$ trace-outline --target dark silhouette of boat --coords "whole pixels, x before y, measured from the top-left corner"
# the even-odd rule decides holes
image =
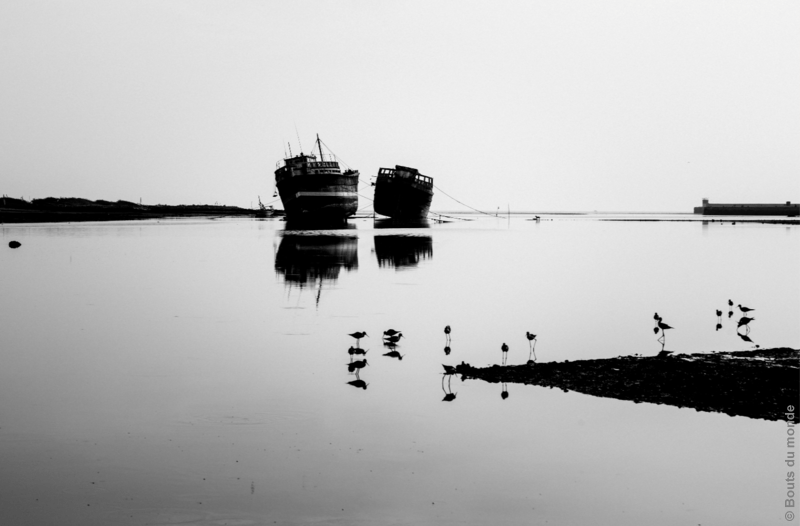
[[[359,175],[359,171],[348,169],[342,172],[338,162],[333,155],[322,154],[321,142],[317,134],[317,145],[319,152],[319,159],[313,154],[303,154],[287,158],[279,162],[275,174],[276,186],[289,221],[318,221],[331,222],[342,221],[355,214],[358,204],[357,190]]]
[[[403,221],[421,221],[425,219],[429,211],[433,195],[433,178],[420,174],[418,169],[396,165],[394,169],[390,168],[380,168],[375,185],[374,206],[375,213]]]

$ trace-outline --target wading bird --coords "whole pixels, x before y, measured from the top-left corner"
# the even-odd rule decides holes
[[[353,332],[355,333],[350,333],[349,335],[357,340],[357,346],[359,346],[360,339],[364,337],[364,336],[368,336],[366,332]]]
[[[746,315],[747,314],[751,311],[753,311],[756,309],[752,309],[747,307],[743,307],[743,306],[739,304],[738,307],[741,312]]]
[[[366,390],[368,385],[367,383],[360,379],[358,370],[356,370],[355,372],[356,378],[356,380],[348,382],[346,383],[348,384],[358,388],[362,388],[362,389]]]
[[[446,336],[446,341],[449,342],[450,340],[451,327],[448,325],[444,328],[444,332]]]
[[[399,331],[392,329],[390,329],[383,332],[384,337],[391,337],[402,333]]]
[[[350,372],[355,372],[360,369],[368,365],[367,361],[365,358],[364,360],[360,360],[347,364],[349,373]]]
[[[360,348],[354,347],[351,346],[348,350],[348,354],[353,355],[364,355],[368,352],[365,350]]]
[[[662,331],[662,335],[657,341],[661,342],[662,344],[662,351],[664,350],[665,342],[665,331],[673,328],[659,319],[657,322],[657,329],[659,329]]]
[[[503,343],[501,347],[502,354],[503,358],[502,363],[504,365],[506,365],[507,361],[507,353],[509,349],[509,348],[506,343]]]

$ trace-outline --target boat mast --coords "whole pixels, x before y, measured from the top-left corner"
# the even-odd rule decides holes
[[[321,146],[321,142],[317,133],[317,140],[320,156],[320,162],[323,162],[324,160],[322,151]]]

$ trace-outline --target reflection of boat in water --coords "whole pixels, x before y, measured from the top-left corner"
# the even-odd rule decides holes
[[[375,250],[380,267],[403,267],[416,266],[422,259],[429,259],[433,257],[432,238],[429,236],[399,235],[374,236]]]
[[[424,219],[429,211],[433,195],[433,178],[420,174],[417,169],[397,165],[394,169],[388,168],[380,168],[375,185],[374,202],[373,206],[376,213],[396,219],[408,221],[416,221]]]
[[[275,270],[282,275],[287,283],[301,287],[320,281],[334,280],[338,278],[341,269],[350,270],[358,268],[357,247],[357,237],[351,236],[324,234],[316,235],[283,235],[275,259]]]
[[[317,145],[319,149],[319,160],[312,154],[302,154],[279,161],[279,167],[275,172],[276,186],[283,204],[288,220],[317,220],[342,221],[356,212],[358,203],[357,188],[359,176],[358,171],[348,169],[343,173],[333,155],[323,155],[320,140],[317,135]]]
[[[373,223],[374,229],[386,229],[409,228],[430,228],[430,224],[427,219],[415,220],[416,221],[388,218],[376,218]]]

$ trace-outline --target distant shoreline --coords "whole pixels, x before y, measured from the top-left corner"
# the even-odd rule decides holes
[[[6,197],[0,197],[0,223],[27,223],[138,220],[175,217],[262,217],[283,215],[282,211],[269,210],[265,211],[222,205],[146,205],[124,201],[113,202],[100,200],[94,201],[78,198],[47,198],[28,201]]]
[[[120,200],[115,202],[100,200],[94,201],[81,198],[57,198],[51,197],[29,201],[8,197],[0,197],[0,223],[26,223],[137,220],[190,217],[285,217],[285,211],[270,208],[263,210],[221,205],[149,205]],[[800,225],[800,218],[769,218],[762,216],[751,216],[745,217],[731,216],[714,218],[682,212],[632,212],[576,211],[537,212],[532,211],[511,211],[510,216],[532,220],[538,216],[547,216],[546,220],[563,219],[632,222],[667,222],[738,223],[748,223]],[[508,219],[509,211],[494,213],[466,211],[430,211],[429,219],[434,220],[438,217],[460,216],[465,217],[494,217],[498,219]],[[370,213],[355,215],[352,219],[375,216]],[[616,217],[612,216],[642,216],[638,217]]]

